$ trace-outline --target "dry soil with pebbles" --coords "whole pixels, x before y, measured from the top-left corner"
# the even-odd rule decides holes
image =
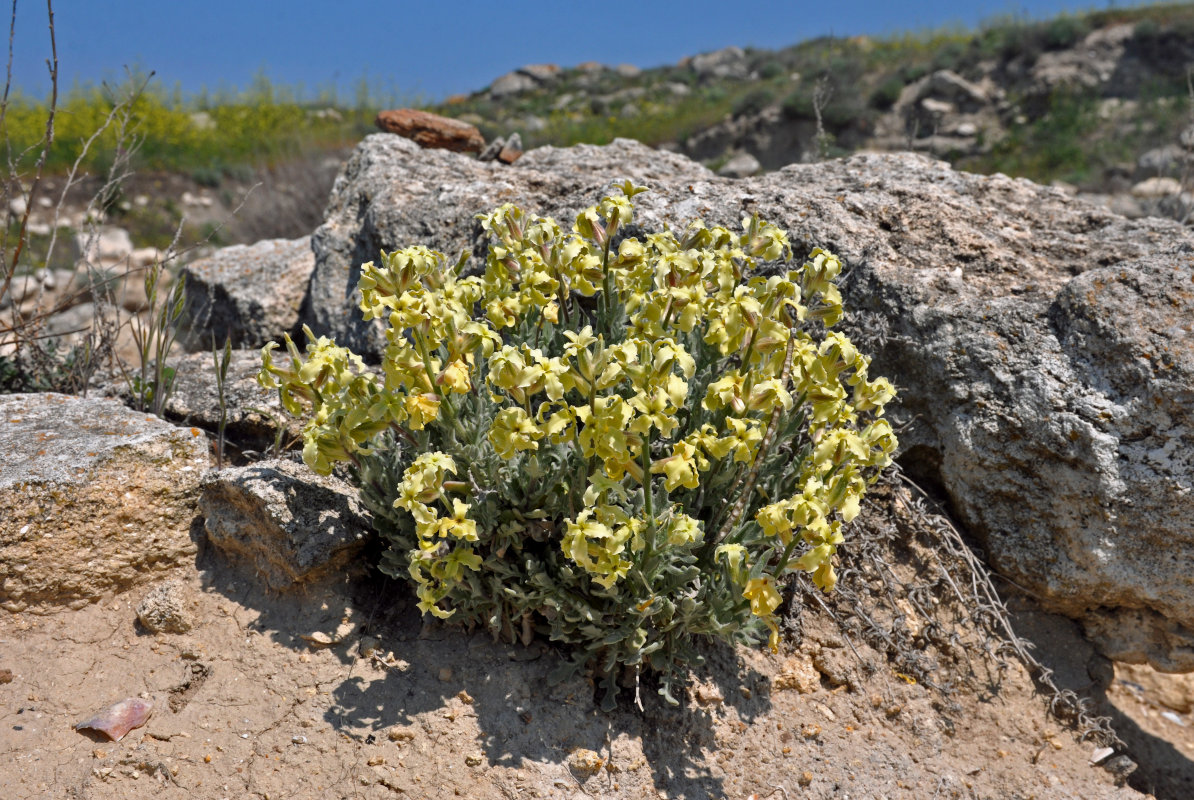
[[[778,655],[751,648],[713,648],[680,709],[668,707],[643,682],[640,712],[629,687],[612,715],[600,711],[590,684],[581,679],[553,686],[546,679],[560,658],[548,645],[506,646],[484,635],[422,622],[401,586],[371,578],[284,595],[269,594],[210,549],[202,549],[195,566],[175,569],[173,589],[194,626],[184,633],[150,633],[138,622],[136,608],[151,586],[129,591],[81,609],[46,615],[0,615],[0,784],[4,798],[137,798],[211,800],[222,798],[733,798],[1138,798],[1136,787],[1177,799],[1190,775],[1190,711],[1165,713],[1138,673],[1099,690],[1097,659],[1070,622],[1022,608],[1015,619],[1044,646],[1040,657],[1057,669],[1058,682],[1082,688],[1109,711],[1134,752],[1149,753],[1148,785],[1137,770],[1131,785],[1090,761],[1097,746],[1051,716],[1025,671],[1013,663],[1002,671],[963,646],[950,657],[937,653],[940,681],[954,686],[936,691],[898,670],[820,611],[806,611]],[[148,723],[116,743],[74,729],[73,724],[116,701],[137,696],[152,699],[156,708]]]

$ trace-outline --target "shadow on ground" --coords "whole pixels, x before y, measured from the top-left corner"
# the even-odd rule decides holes
[[[638,687],[643,709],[637,711],[634,688],[623,689],[615,713],[600,712],[593,683],[580,677],[552,685],[548,678],[563,656],[552,644],[536,642],[527,647],[494,642],[489,635],[422,619],[404,586],[376,575],[359,576],[340,585],[279,595],[265,591],[251,575],[237,574],[218,552],[202,551],[197,561],[206,586],[258,615],[243,626],[301,654],[324,642],[345,667],[345,677],[330,688],[333,701],[323,719],[344,735],[370,744],[410,725],[435,738],[436,726],[458,714],[475,715],[479,734],[476,743],[490,765],[517,769],[531,762],[566,765],[580,784],[586,777],[570,758],[577,749],[592,750],[608,763],[629,766],[619,757],[619,742],[639,740],[656,789],[686,800],[726,796],[722,780],[712,773],[707,755],[716,748],[714,713],[725,714],[721,704],[668,706],[647,678]],[[696,677],[747,723],[771,708],[768,679],[742,663],[732,647],[710,646]],[[362,655],[361,643],[377,640],[376,656]]]
[[[1114,679],[1114,667],[1082,635],[1080,626],[1068,618],[1035,609],[1024,601],[1019,601],[1013,619],[1017,632],[1038,645],[1036,655],[1043,665],[1053,670],[1053,678],[1059,689],[1075,691],[1080,697],[1090,698],[1093,713],[1108,717],[1114,730],[1126,745],[1116,751],[1116,756],[1125,755],[1138,766],[1127,778],[1128,784],[1138,791],[1152,795],[1159,800],[1185,800],[1194,796],[1194,763],[1172,744],[1148,732],[1116,706],[1107,695]]]

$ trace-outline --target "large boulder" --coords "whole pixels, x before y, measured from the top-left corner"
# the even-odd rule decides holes
[[[280,459],[259,462],[250,466],[213,471],[204,476],[199,506],[208,540],[228,557],[253,573],[269,588],[280,591],[343,574],[360,551],[371,529],[370,518],[353,487],[334,477],[318,476],[302,464]]]
[[[222,248],[209,257],[192,262],[183,269],[186,291],[186,329],[180,340],[188,350],[211,350],[213,340],[221,347],[228,336],[235,348],[258,348],[286,333],[295,333],[300,311],[314,263],[310,237],[292,240],[280,239],[264,240],[251,245],[238,245]]]
[[[200,476],[208,464],[208,440],[200,430],[179,428],[110,400],[50,394],[0,396],[0,450],[6,455],[0,465],[0,606],[10,611],[48,611],[61,606],[79,607],[142,582],[193,559],[197,549],[190,535]]]
[[[646,231],[700,217],[711,223],[734,225],[754,211],[789,230],[798,259],[816,245],[837,251],[845,260],[849,331],[876,355],[872,373],[889,375],[901,388],[900,404],[890,414],[902,429],[902,459],[910,469],[943,489],[960,519],[987,549],[992,566],[1053,608],[1080,619],[1107,654],[1173,671],[1194,670],[1194,510],[1192,334],[1191,234],[1176,223],[1151,218],[1133,221],[1030,181],[957,173],[946,164],[913,154],[863,155],[734,181],[716,178],[685,158],[621,141],[607,147],[541,148],[505,170],[449,154],[419,152],[394,141],[365,140],[336,183],[327,221],[314,236],[317,266],[312,282],[312,320],[319,329],[366,353],[378,351],[377,333],[351,319],[358,265],[389,249],[425,243],[454,255],[467,247],[479,269],[485,245],[474,216],[506,201],[567,221],[625,177],[653,188],[638,199],[637,225]]]

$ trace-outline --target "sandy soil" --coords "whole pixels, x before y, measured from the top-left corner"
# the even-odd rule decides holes
[[[554,687],[546,681],[559,656],[548,644],[508,647],[480,635],[421,621],[402,586],[369,576],[288,595],[269,595],[211,549],[201,549],[196,565],[176,573],[195,626],[186,634],[151,634],[139,625],[135,610],[148,586],[73,612],[0,616],[0,784],[5,798],[483,798],[1001,798],[1139,798],[1138,788],[1171,798],[1188,798],[1194,746],[1189,714],[1166,714],[1139,684],[1111,678],[1111,669],[1067,621],[1019,604],[1016,626],[1045,646],[1040,655],[1062,688],[1075,688],[1110,714],[1133,759],[1142,762],[1131,783],[1090,761],[1097,745],[1051,716],[1025,671],[1013,663],[1003,670],[963,636],[949,652],[926,649],[936,665],[933,689],[899,669],[821,610],[796,607],[781,654],[746,648],[714,648],[680,709],[668,707],[643,682],[640,713],[628,688],[616,713],[599,712],[591,685],[580,679]],[[72,726],[115,701],[140,696],[156,703],[150,722],[115,743]]]

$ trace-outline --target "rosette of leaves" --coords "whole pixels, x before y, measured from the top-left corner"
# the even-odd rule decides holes
[[[578,215],[570,230],[506,204],[480,219],[491,238],[484,275],[468,277],[442,253],[416,246],[363,265],[360,286],[364,318],[385,322],[387,347],[377,369],[328,339],[311,337],[304,354],[287,338],[288,359],[279,359],[272,343],[263,350],[262,384],[279,390],[286,410],[305,417],[303,459],[317,472],[328,473],[336,462],[349,461],[385,543],[382,571],[411,583],[422,612],[487,630],[511,642],[545,636],[570,650],[559,674],[592,670],[613,705],[619,678],[655,673],[664,699],[673,703],[703,639],[750,640],[769,631],[769,645],[777,649],[778,583],[793,570],[805,570],[825,591],[834,587],[834,555],[866,489],[890,461],[897,442],[882,410],[895,393],[888,380],[868,376],[869,362],[834,325],[843,317],[836,256],[816,249],[800,267],[762,277],[756,266],[791,259],[785,232],[754,217],[737,232],[696,222],[679,234],[666,230],[639,239],[618,237],[634,217],[633,197],[644,189],[629,184]]]

